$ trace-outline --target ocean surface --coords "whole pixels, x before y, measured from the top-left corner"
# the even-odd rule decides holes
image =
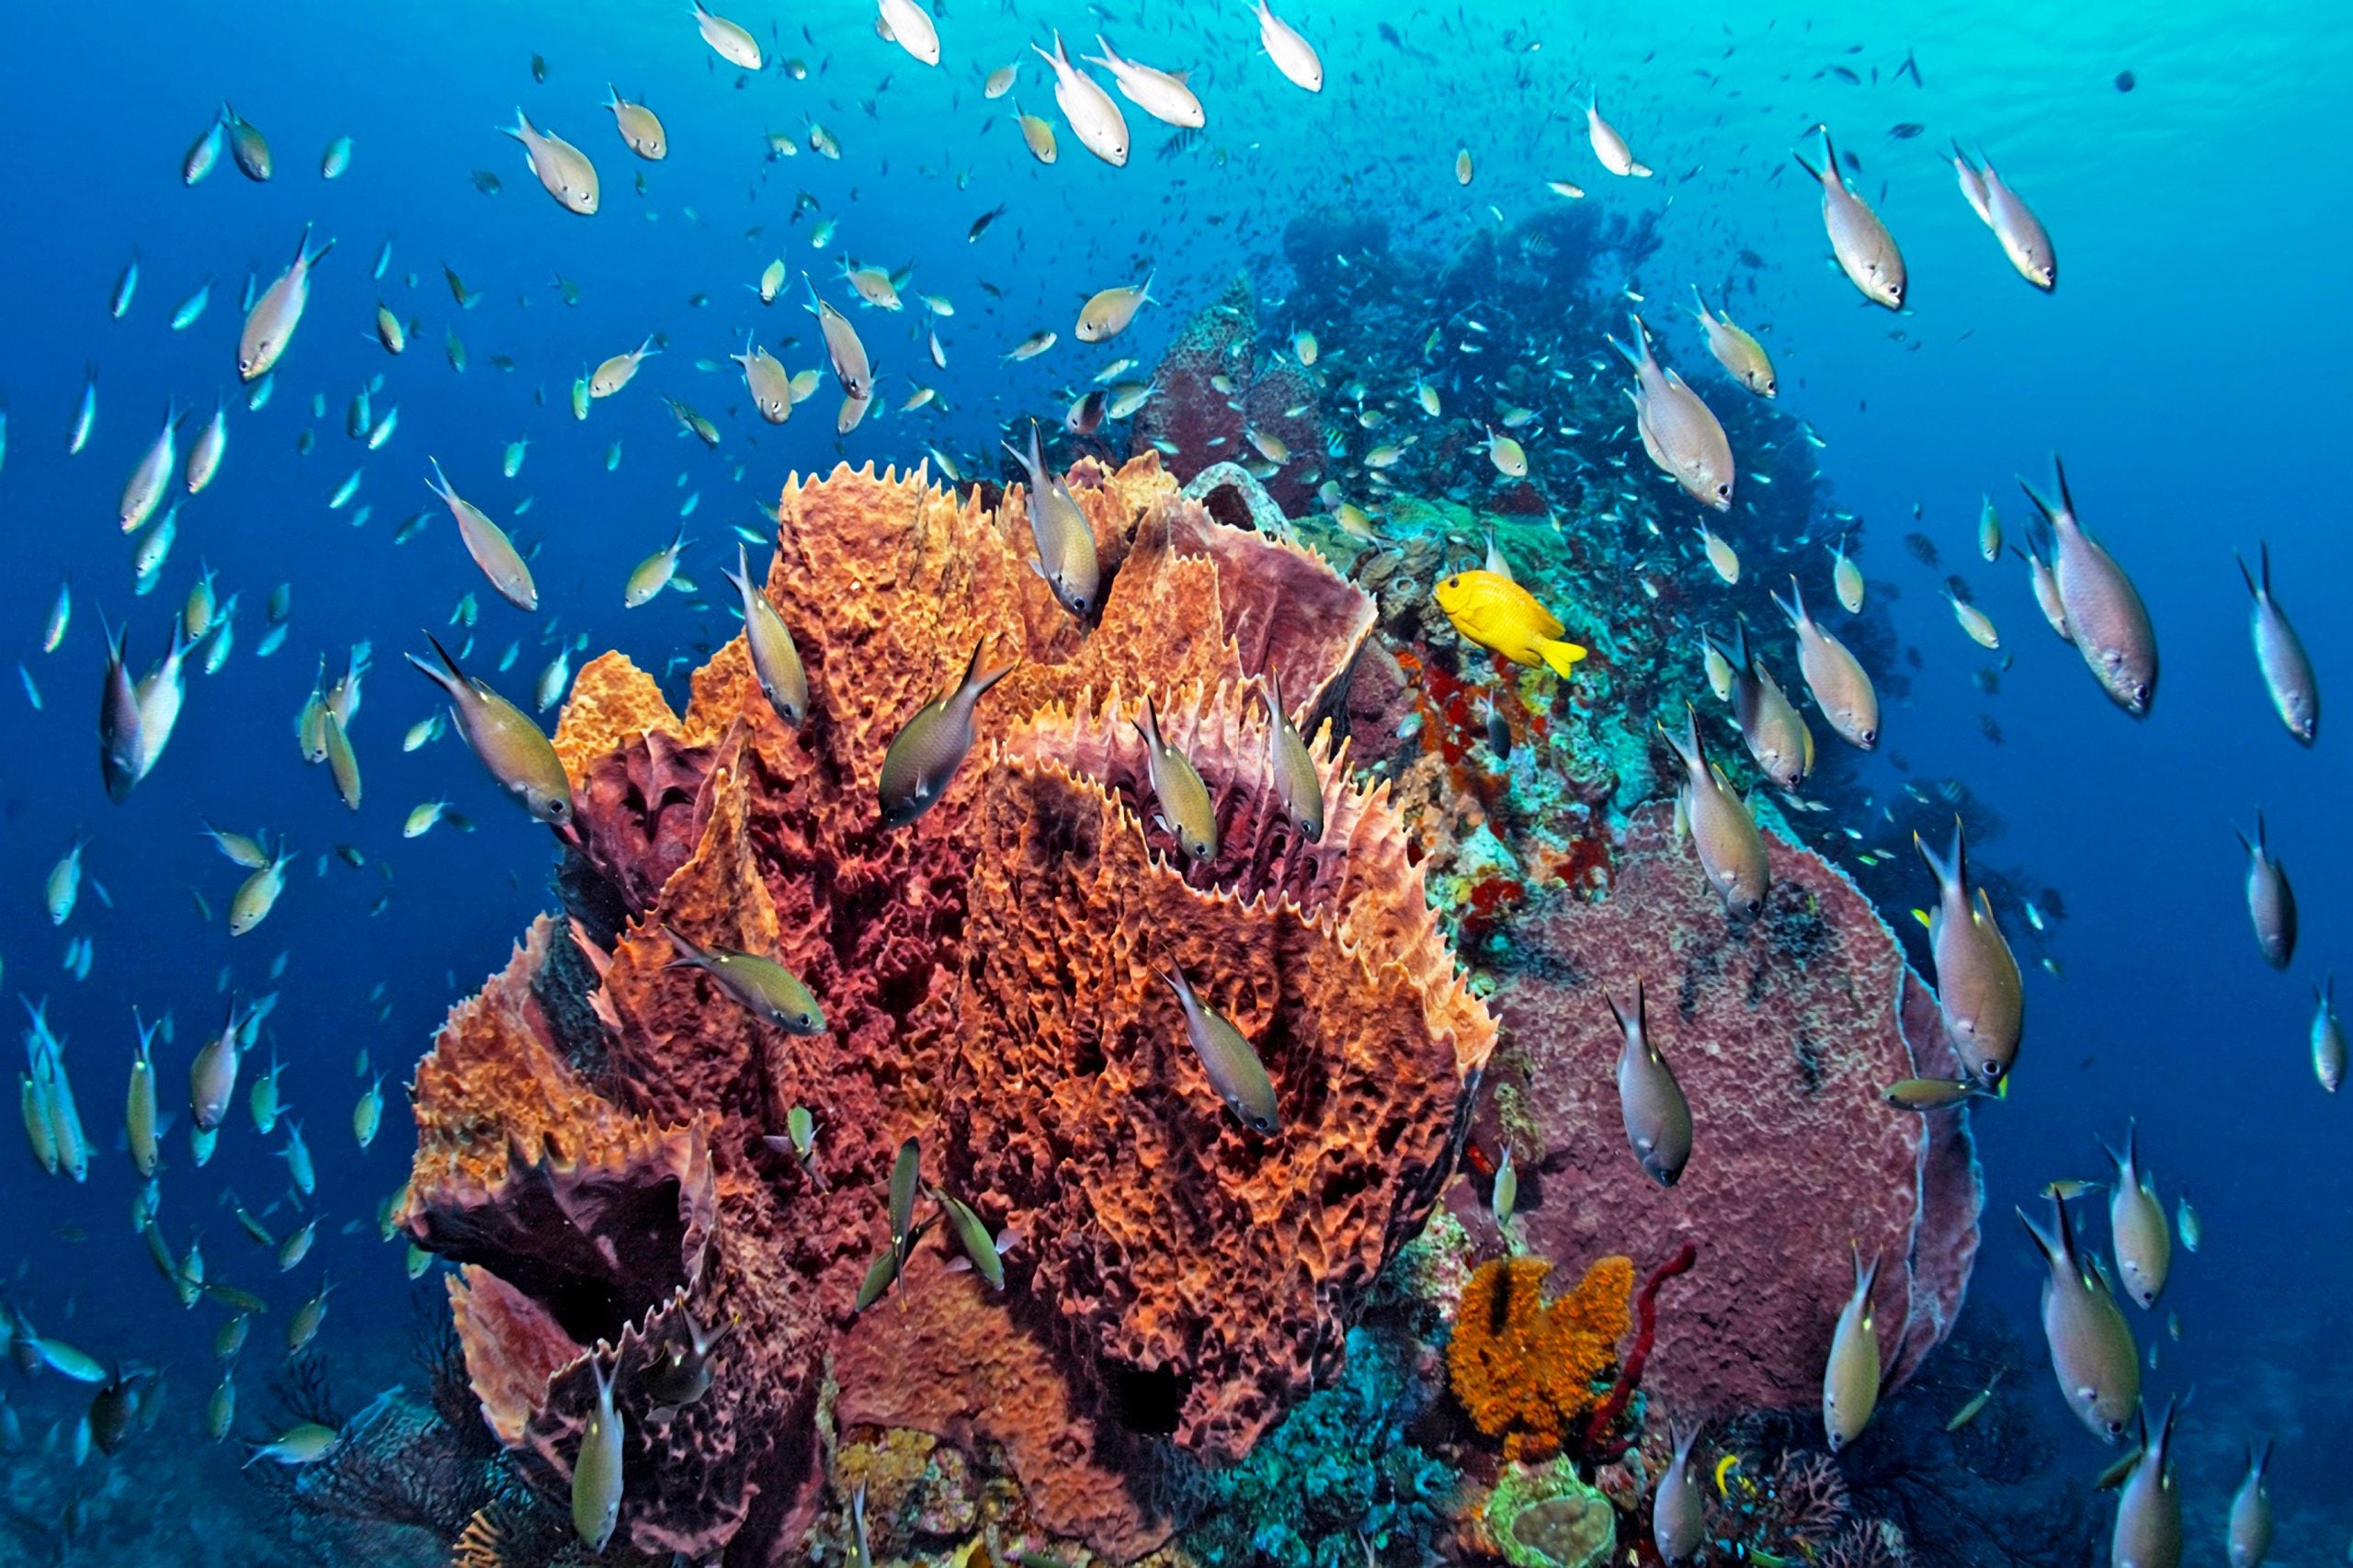
[[[2044,932],[1999,909],[2026,971],[2029,1042],[2006,1096],[1975,1113],[1987,1240],[1969,1290],[2029,1343],[2017,1396],[2066,1423],[2040,1350],[2038,1260],[2009,1212],[2054,1178],[2098,1178],[2131,1122],[2167,1210],[2187,1194],[2203,1224],[2142,1335],[2163,1349],[2150,1392],[2189,1396],[2180,1460],[2194,1562],[2214,1562],[2244,1441],[2272,1435],[2280,1562],[2336,1562],[2353,1530],[2337,1429],[2353,1391],[2334,1324],[2353,1289],[2348,1107],[2316,1085],[2307,1040],[2315,982],[2353,963],[2346,741],[2333,708],[2304,748],[2266,702],[2234,556],[2268,547],[2274,583],[2328,688],[2353,662],[2345,466],[2352,206],[2336,169],[2353,25],[2332,6],[1412,6],[1295,0],[1282,13],[1321,50],[1325,82],[1311,97],[1279,75],[1236,3],[946,4],[936,70],[876,35],[870,5],[736,3],[769,61],[748,76],[712,54],[683,4],[154,5],[106,0],[0,16],[0,92],[24,134],[1,168],[1,538],[0,710],[0,984],[48,1008],[93,1146],[86,1182],[0,1163],[0,1293],[30,1323],[102,1360],[170,1368],[158,1431],[74,1465],[84,1384],[6,1375],[14,1437],[0,1562],[290,1562],[286,1494],[194,1463],[222,1311],[184,1311],[141,1242],[120,1115],[134,1010],[174,1029],[155,1053],[165,1131],[160,1233],[271,1304],[243,1362],[241,1437],[267,1437],[264,1386],[293,1306],[333,1283],[319,1344],[352,1406],[404,1376],[415,1325],[440,1312],[438,1273],[414,1286],[377,1221],[415,1147],[403,1086],[449,1006],[476,988],[551,894],[555,848],[449,734],[410,752],[397,743],[440,702],[403,664],[434,632],[519,701],[560,649],[623,650],[682,701],[687,672],[738,630],[720,571],[791,474],[949,459],[969,479],[1018,476],[997,443],[1062,415],[1115,353],[1149,370],[1188,318],[1248,273],[1269,354],[1302,327],[1339,341],[1348,324],[1290,318],[1285,223],[1326,204],[1382,221],[1393,244],[1438,253],[1562,203],[1549,179],[1658,228],[1633,276],[1596,276],[1595,320],[1638,306],[1673,359],[1726,398],[1683,305],[1696,282],[1764,337],[1779,370],[1779,409],[1817,433],[1822,517],[1802,550],[1744,555],[1827,599],[1826,546],[1844,531],[1915,667],[1840,805],[1860,827],[1910,779],[1966,782],[1975,857],[2026,896],[2058,890]],[[2117,710],[2040,620],[2020,560],[1976,558],[1981,496],[2018,540],[2056,450],[2085,523],[2133,574],[2163,642],[2163,679],[2146,720]],[[92,754],[108,623],[144,671],[201,573],[237,597],[233,649],[217,675],[193,674],[170,747],[126,801],[109,802]],[[1188,73],[1210,125],[1182,139],[1134,110],[1126,167],[1090,158],[1057,115],[1036,45],[1053,30]],[[1910,263],[1905,312],[1869,307],[1829,263],[1814,190],[1790,159],[1824,121]],[[790,371],[824,368],[810,286],[865,334],[881,392],[865,423],[837,437],[832,378],[781,427],[759,422],[730,358],[755,331]],[[116,500],[171,404],[186,448],[220,401],[229,409],[226,460],[200,495],[172,483],[177,538],[142,595]],[[278,277],[305,230],[332,244],[267,408],[250,412],[233,364],[244,287]],[[224,1207],[232,1191],[278,1235],[301,1222],[284,1157],[244,1113],[250,1076],[272,1051],[316,1169],[316,1246],[284,1276]],[[185,1069],[235,997],[278,996],[211,1162],[189,1157]],[[2028,287],[1954,189],[1950,139],[1989,154],[2048,226],[2062,260],[2055,292]],[[296,745],[304,699],[369,644],[358,811]],[[533,551],[537,613],[500,601],[426,485],[429,457]],[[2285,973],[2267,967],[2249,931],[2242,846],[2258,817],[2302,895],[2302,942]],[[550,200],[506,135],[517,107],[596,160],[602,210],[583,219]],[[287,847],[286,890],[257,930],[230,936],[228,904],[244,876],[199,831],[209,823]],[[181,179],[181,157],[226,100],[270,141],[274,177]],[[1151,301],[1115,345],[1080,344],[1071,324],[1087,295],[1151,275]],[[573,381],[654,334],[663,345],[624,392],[573,417]],[[684,519],[683,589],[625,610],[622,582]],[[608,82],[661,115],[668,157],[631,157],[602,105]],[[1588,88],[1655,176],[1604,174],[1584,134]],[[901,312],[860,310],[841,280],[843,257],[911,275]],[[1528,437],[1540,472],[1569,446],[1644,466],[1631,427]],[[1998,654],[1966,640],[1938,592],[1953,572],[2001,630]],[[352,396],[378,381],[369,416],[400,415],[380,449],[346,434]],[[1117,423],[1053,442],[1054,465],[1130,446]],[[79,901],[53,924],[44,889],[79,839]],[[1052,167],[1024,151],[1014,103],[1062,134]],[[2088,1481],[2115,1456],[2073,1432],[2057,1462]],[[470,823],[403,836],[412,807],[444,799]],[[382,1133],[359,1148],[353,1105],[382,1075]],[[90,367],[97,415],[84,451],[66,449]],[[664,393],[717,423],[715,450],[680,428]],[[396,358],[375,337],[379,301],[413,330]],[[289,585],[283,644],[257,657],[278,585]],[[1432,296],[1410,339],[1474,303]],[[73,608],[60,646],[41,646],[63,583]],[[1019,59],[1011,96],[983,99],[986,73]],[[182,331],[172,313],[209,278],[210,304]],[[753,286],[776,256],[789,277],[770,305]],[[108,296],[135,257],[136,294],[115,320]],[[346,136],[348,170],[323,180],[321,155]],[[1556,604],[1574,629],[1622,610]],[[59,1528],[78,1496],[99,1521]]]

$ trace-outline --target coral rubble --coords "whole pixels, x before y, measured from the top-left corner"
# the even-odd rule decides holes
[[[1338,701],[1373,619],[1371,602],[1303,549],[1216,524],[1147,456],[1115,472],[1086,460],[1069,477],[1112,578],[1097,625],[1083,636],[1029,565],[1021,493],[996,509],[871,469],[789,485],[767,591],[801,645],[813,712],[789,730],[761,697],[740,637],[697,673],[685,715],[620,656],[584,668],[556,740],[578,801],[578,840],[560,876],[571,927],[542,918],[505,971],[453,1012],[416,1078],[418,1146],[404,1222],[418,1242],[462,1264],[449,1294],[483,1414],[542,1494],[562,1497],[593,1392],[592,1359],[617,1364],[627,1446],[620,1540],[642,1552],[783,1551],[813,1517],[826,1424],[914,1429],[1004,1458],[1039,1528],[1132,1557],[1173,1528],[1142,1463],[1154,1444],[1229,1464],[1342,1361],[1347,1325],[1378,1274],[1429,1212],[1452,1165],[1495,1025],[1457,973],[1387,787],[1358,788],[1323,741],[1325,829],[1313,845],[1292,832],[1273,784],[1257,682],[1272,675],[1298,710]],[[919,1137],[924,1175],[1018,1238],[1001,1295],[948,1270],[940,1242],[922,1242],[889,1301],[858,1317],[852,1303],[879,1248],[891,1151]],[[1017,669],[983,704],[981,743],[937,807],[904,831],[880,823],[872,782],[898,726],[942,688],[975,644]],[[1226,1117],[1154,971],[1176,965],[1254,1042],[1279,1090],[1282,1131],[1260,1140]],[[776,957],[822,1000],[828,1028],[803,1038],[766,1026],[673,956],[657,921],[698,940]],[[1222,832],[1213,860],[1186,868],[1155,817],[1134,720],[1147,696],[1209,784]],[[733,1325],[710,1356],[709,1393],[660,1419],[638,1385],[689,1323]],[[814,1110],[820,1147],[807,1163],[768,1143],[795,1106]]]

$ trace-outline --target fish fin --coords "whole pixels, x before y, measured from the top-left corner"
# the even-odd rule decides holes
[[[1580,645],[1559,640],[1545,640],[1538,643],[1538,650],[1547,665],[1559,676],[1566,677],[1571,675],[1576,663],[1586,657],[1587,650]]]

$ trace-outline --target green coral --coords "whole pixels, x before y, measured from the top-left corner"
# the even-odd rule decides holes
[[[1514,1568],[1597,1568],[1607,1562],[1616,1544],[1616,1512],[1606,1496],[1579,1478],[1574,1465],[1565,1456],[1540,1467],[1507,1465],[1488,1500],[1483,1516],[1491,1537]]]
[[[1417,1346],[1409,1324],[1362,1325],[1348,1334],[1345,1370],[1336,1383],[1310,1396],[1267,1434],[1242,1464],[1204,1477],[1201,1520],[1182,1540],[1186,1554],[1209,1568],[1269,1563],[1280,1568],[1362,1568],[1368,1548],[1380,1562],[1423,1562],[1434,1557],[1458,1478],[1453,1471],[1404,1438],[1405,1426],[1427,1407],[1436,1392],[1415,1375]]]

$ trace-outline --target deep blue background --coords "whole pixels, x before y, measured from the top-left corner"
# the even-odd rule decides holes
[[[1768,329],[1787,408],[1815,425],[1839,503],[1863,516],[1866,570],[1904,588],[1897,621],[1927,665],[1885,733],[1918,776],[1963,776],[2008,824],[1984,853],[2064,892],[2061,981],[2032,973],[2028,1051],[2010,1101],[1979,1117],[1990,1202],[1979,1290],[2032,1331],[2033,1275],[2006,1210],[2051,1176],[2102,1174],[2092,1139],[2136,1117],[2166,1199],[2191,1190],[2209,1235],[2162,1302],[2186,1325],[2151,1386],[2200,1391],[2191,1425],[2193,1517],[2220,1508],[2245,1431],[2279,1430],[2285,1556],[2334,1553],[2353,1512],[2325,1512],[2346,1384],[2329,1320],[2349,1291],[2345,1108],[2315,1088],[2303,1045],[2312,981],[2347,954],[2344,721],[2331,710],[2309,755],[2271,719],[2254,673],[2232,553],[2263,540],[2327,683],[2347,667],[2343,262],[2348,233],[2331,104],[2353,65],[2353,35],[2332,6],[1949,6],[1928,19],[1883,6],[1635,7],[1425,10],[1318,0],[1285,11],[1323,47],[1328,85],[1311,99],[1274,74],[1243,5],[1155,5],[1108,29],[1124,53],[1192,70],[1212,120],[1202,145],[1170,160],[1140,114],[1131,166],[1108,170],[1063,132],[1062,163],[1040,169],[978,81],[1058,22],[1080,41],[1084,14],[952,6],[937,72],[881,41],[851,0],[789,8],[809,79],[735,82],[676,6],[401,4],[372,12],[255,0],[242,5],[13,6],[0,21],[0,96],[23,132],[0,168],[0,388],[8,413],[0,662],[25,661],[48,706],[0,691],[0,952],[9,990],[50,994],[99,1160],[85,1191],[1,1164],[6,1248],[28,1263],[10,1293],[44,1326],[103,1353],[199,1363],[215,1312],[175,1313],[127,1225],[131,1172],[115,1148],[132,1001],[180,1026],[160,1067],[168,1105],[228,983],[254,992],[274,954],[291,954],[272,1029],[321,1166],[324,1228],[357,1221],[281,1284],[214,1203],[224,1184],[259,1204],[283,1177],[239,1110],[213,1168],[192,1174],[175,1128],[165,1218],[176,1245],[200,1230],[215,1271],[293,1304],[327,1271],[342,1280],[328,1342],[402,1324],[397,1254],[373,1239],[373,1208],[404,1171],[403,1108],[364,1158],[347,1131],[359,1048],[397,1076],[546,898],[547,839],[493,792],[454,738],[405,756],[397,740],[434,695],[399,659],[470,590],[483,602],[474,664],[524,643],[502,687],[521,696],[559,641],[581,632],[654,668],[733,631],[682,593],[625,614],[620,585],[699,491],[684,571],[705,584],[790,470],[992,452],[1002,420],[1059,412],[1067,389],[1118,355],[1152,361],[1174,326],[1245,266],[1279,298],[1281,222],[1337,190],[1429,244],[1551,203],[1544,178],[1575,178],[1603,203],[1672,207],[1640,288],[1686,363],[1699,346],[1673,304],[1746,246],[1769,262],[1744,319]],[[2042,480],[2052,448],[2066,454],[2084,518],[2138,577],[2160,628],[2165,672],[2153,719],[2126,720],[2039,623],[2017,562],[1984,568],[1970,552],[1980,493],[2023,517],[2012,474]],[[337,240],[266,412],[235,412],[222,475],[187,506],[162,588],[135,600],[113,503],[170,397],[205,415],[233,381],[236,297],[248,267],[274,278],[307,221]],[[126,806],[107,803],[91,756],[101,608],[151,660],[200,560],[244,597],[236,656],[218,678],[196,677],[171,751]],[[754,327],[794,370],[820,362],[798,272],[846,304],[836,256],[915,267],[905,314],[858,313],[892,406],[926,383],[938,402],[835,439],[830,382],[779,431],[753,419],[728,356]],[[1786,155],[1817,119],[1828,119],[1912,263],[1912,313],[1869,311],[1827,265],[1814,199]],[[400,549],[392,527],[425,506],[426,453],[470,495],[539,545],[540,615],[501,605],[463,557],[446,514]],[[377,660],[356,734],[368,800],[352,816],[290,735],[317,660],[366,639]],[[1988,150],[2056,236],[2062,285],[2046,299],[2012,273],[1936,154],[1950,133]],[[2290,975],[2265,971],[2247,932],[2233,825],[2262,809],[2303,898],[2305,943]],[[241,874],[197,835],[201,819],[282,835],[301,852],[277,915],[248,938],[199,921],[190,887],[222,913]],[[1991,699],[1969,684],[1981,663],[1897,540],[1917,527],[1976,587],[2016,659]],[[519,104],[598,164],[605,210],[583,221],[545,199],[498,128]],[[229,165],[184,190],[177,161],[223,95],[273,140],[278,177],[256,187]],[[1155,266],[1157,305],[1113,346],[1071,337],[1078,301]],[[627,392],[574,424],[570,380],[652,331],[670,341]],[[89,896],[62,932],[41,913],[40,879],[79,831],[114,909]],[[599,104],[608,78],[664,117],[673,151],[660,166],[629,156]],[[1581,80],[1661,177],[1613,181],[1584,146]],[[401,429],[378,454],[343,436],[346,400],[380,373]],[[86,360],[101,366],[97,436],[79,459],[63,450]],[[481,830],[401,839],[409,807],[446,794]],[[255,661],[265,599],[293,583],[293,631],[276,658]],[[945,374],[924,357],[917,291],[950,296]],[[692,402],[726,431],[716,454],[677,432],[657,393]],[[423,327],[397,360],[369,336],[378,299]],[[41,620],[66,574],[76,609],[64,649],[40,653]],[[356,531],[325,498],[356,465],[374,517]],[[142,280],[128,320],[108,320],[107,291],[135,248]],[[210,273],[215,301],[191,331],[167,331],[171,308]],[[779,254],[797,278],[766,310],[745,288]],[[1027,53],[1016,100],[1054,119],[1041,64]],[[88,984],[56,971],[70,935],[97,940]],[[317,177],[321,150],[348,133],[357,152],[340,182]],[[1000,356],[1041,326],[1064,341],[1024,366]],[[732,12],[764,36],[788,8],[746,1]],[[447,261],[483,298],[460,312],[438,275]],[[838,164],[806,151],[812,117],[840,141]],[[801,136],[800,156],[766,161],[767,131]],[[1014,210],[976,245],[966,227],[999,201]],[[504,444],[532,441],[517,480],[498,476]],[[379,864],[313,868],[338,842]],[[471,358],[459,376],[441,354],[453,324]],[[840,221],[832,252],[808,244],[817,216]],[[1890,77],[1909,49],[1927,85]]]

